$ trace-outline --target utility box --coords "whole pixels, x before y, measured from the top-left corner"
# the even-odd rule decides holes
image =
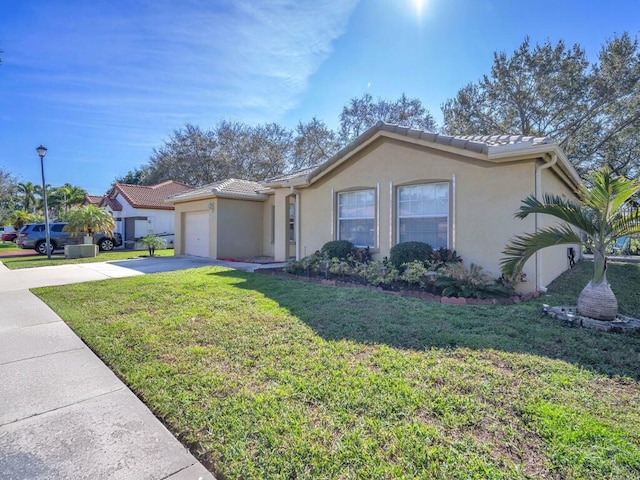
[[[80,244],[78,245],[65,245],[64,250],[64,257],[68,259],[79,258],[83,258],[96,257],[98,254],[98,245],[92,244]]]

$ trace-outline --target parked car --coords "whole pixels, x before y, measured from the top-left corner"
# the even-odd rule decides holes
[[[22,227],[18,234],[17,241],[17,247],[24,249],[35,249],[39,254],[47,254],[46,243],[45,223],[31,223]],[[49,224],[50,230],[50,237],[51,251],[63,249],[65,245],[72,245],[82,243],[83,235],[74,235],[63,230],[67,223],[65,222],[53,222]],[[97,244],[101,251],[110,251],[122,245],[122,238],[119,233],[115,232],[111,238],[102,233],[94,234],[94,243]]]
[[[13,226],[0,226],[0,238],[4,241],[14,241],[14,240],[17,236],[17,232]]]
[[[7,232],[3,233],[2,234],[0,238],[4,241],[11,241],[15,242],[17,237],[17,232],[15,231],[11,232]]]

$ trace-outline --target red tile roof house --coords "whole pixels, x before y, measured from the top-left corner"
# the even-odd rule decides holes
[[[136,240],[150,234],[162,236],[167,242],[172,247],[175,222],[174,215],[174,206],[166,202],[167,197],[191,190],[193,188],[182,183],[170,180],[156,185],[146,186],[117,183],[102,197],[99,205],[107,209],[112,214],[116,221],[116,229],[123,237],[125,248],[134,248]],[[91,198],[96,196],[88,196],[87,201],[93,203]]]

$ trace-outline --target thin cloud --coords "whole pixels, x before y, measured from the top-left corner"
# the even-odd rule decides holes
[[[206,1],[176,2],[151,2],[134,5],[132,13],[124,11],[125,2],[116,2],[116,7],[100,2],[65,7],[56,4],[37,13],[44,30],[32,29],[23,43],[19,58],[26,79],[39,85],[38,89],[29,93],[41,101],[64,107],[98,109],[116,116],[142,116],[148,111],[178,112],[193,109],[195,115],[206,115],[210,118],[229,116],[242,117],[247,114],[275,121],[297,105],[307,86],[308,79],[331,53],[333,42],[344,32],[357,0],[331,0],[304,2],[271,0],[262,2],[242,1],[225,3]]]

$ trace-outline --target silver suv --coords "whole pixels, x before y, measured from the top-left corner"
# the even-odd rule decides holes
[[[32,223],[23,226],[20,230],[17,237],[17,247],[24,249],[35,249],[39,254],[47,254],[46,243],[45,223]],[[67,223],[65,222],[53,222],[49,224],[50,230],[50,237],[51,251],[63,249],[65,245],[72,245],[81,243],[82,235],[74,235],[63,230]],[[100,233],[93,235],[94,241],[98,246],[101,251],[110,251],[122,245],[122,236],[115,231],[112,237],[107,237],[104,233]]]

